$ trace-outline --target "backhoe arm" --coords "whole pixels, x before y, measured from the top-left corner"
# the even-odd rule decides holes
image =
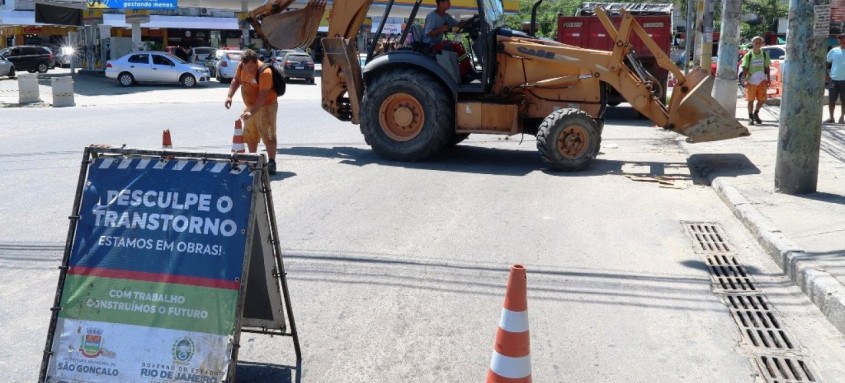
[[[500,47],[505,54],[528,59],[550,62],[567,68],[567,72],[578,72],[581,78],[595,78],[608,84],[618,91],[635,109],[658,125],[687,136],[689,142],[701,142],[732,138],[749,135],[748,130],[735,119],[733,111],[727,111],[711,97],[712,78],[698,68],[685,77],[629,13],[622,11],[622,22],[618,31],[602,8],[596,8],[596,14],[615,43],[612,51],[593,50],[529,38],[499,38]],[[658,65],[670,71],[678,81],[668,105],[654,95],[658,85],[636,73],[644,73],[644,69],[633,54],[630,41],[632,33],[637,35],[657,59]],[[524,86],[550,87],[555,85],[553,79],[549,81],[541,81]]]

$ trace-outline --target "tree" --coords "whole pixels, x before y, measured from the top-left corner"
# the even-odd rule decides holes
[[[780,0],[745,0],[743,3],[743,12],[747,14],[753,14],[758,16],[759,22],[753,22],[744,23],[741,27],[741,35],[745,38],[749,39],[755,36],[762,36],[767,32],[777,32],[777,22],[779,18],[787,17],[788,11],[788,4],[784,3]]]
[[[557,34],[557,24],[558,14],[568,16],[574,15],[576,10],[580,7],[583,1],[579,0],[544,0],[538,9],[537,15],[536,36],[550,38],[554,39]],[[518,30],[522,30],[522,24],[530,22],[531,16],[531,9],[536,0],[520,0],[520,9],[519,14],[506,16],[505,19],[506,26],[511,29]],[[628,0],[629,3],[673,3],[677,6],[681,3],[686,3],[686,0]]]

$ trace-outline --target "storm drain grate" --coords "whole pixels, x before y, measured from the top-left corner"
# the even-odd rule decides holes
[[[754,292],[757,290],[744,267],[738,263],[735,257],[727,255],[713,255],[704,257],[716,290],[720,290],[726,292]]]
[[[716,253],[721,254],[731,252],[731,248],[727,242],[718,225],[712,223],[700,222],[686,222],[685,225],[687,232],[692,238],[697,252],[706,253]]]
[[[766,383],[786,383],[809,382],[817,382],[815,375],[811,372],[807,363],[800,359],[794,358],[771,356],[756,356],[756,362],[763,375]]]
[[[800,358],[800,345],[786,332],[773,307],[762,292],[755,286],[749,273],[737,260],[719,226],[715,223],[682,221],[685,230],[692,240],[695,252],[704,260],[710,275],[712,292],[723,296],[733,319],[739,328],[743,338],[743,345],[751,350],[756,364],[766,383],[794,383],[817,382],[819,378],[810,369],[808,362]]]
[[[779,321],[775,313],[763,295],[726,295],[730,311],[748,344],[754,347],[777,351],[791,351],[797,348]]]

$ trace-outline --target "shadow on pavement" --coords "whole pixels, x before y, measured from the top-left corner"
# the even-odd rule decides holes
[[[734,153],[718,153],[716,154],[693,154],[688,158],[687,163],[693,175],[695,183],[701,185],[710,185],[710,179],[716,176],[727,176],[734,177],[743,175],[760,174],[761,172],[744,154]]]
[[[683,266],[696,270],[704,271],[709,273],[710,269],[706,263],[702,261],[698,260],[687,260],[680,262]],[[743,269],[745,269],[749,274],[754,275],[772,275],[770,274],[765,274],[758,268],[754,266],[746,265],[742,265]]]
[[[820,149],[839,161],[845,163],[845,131],[841,127],[827,126],[822,126],[822,134],[823,138],[821,141],[821,145]]]
[[[297,362],[297,366],[291,366],[262,363],[239,361],[237,365],[236,378],[239,383],[297,383],[301,382],[301,361]]]
[[[587,169],[576,172],[559,172],[551,170],[545,165],[536,151],[530,150],[517,150],[497,148],[487,148],[468,145],[460,145],[447,149],[427,160],[419,162],[401,162],[384,159],[369,149],[353,147],[307,147],[303,146],[279,149],[280,154],[335,159],[339,159],[340,163],[358,166],[374,164],[415,169],[425,169],[439,171],[515,176],[523,176],[535,171],[542,171],[550,175],[572,177],[588,177],[612,174],[620,174],[646,176],[678,176],[678,172],[666,170],[687,167],[682,163],[660,162],[640,162],[605,160],[600,157],[593,161]],[[645,172],[633,173],[623,168],[631,165],[647,168]]]
[[[121,87],[116,80],[106,78],[104,73],[100,72],[85,72],[81,71],[72,75],[65,73],[50,73],[38,74],[38,83],[42,86],[52,86],[52,78],[72,77],[73,81],[74,93],[83,96],[118,95],[129,94],[134,94],[151,91],[172,90],[177,90],[186,89],[182,85],[177,83],[169,84],[136,84],[130,87]],[[222,84],[213,79],[209,81],[197,84],[196,89],[209,88],[228,88],[229,84]]]
[[[809,199],[817,201],[824,202],[841,205],[845,205],[845,196],[822,192],[818,192],[814,193],[801,195],[794,195],[794,197],[801,198]]]

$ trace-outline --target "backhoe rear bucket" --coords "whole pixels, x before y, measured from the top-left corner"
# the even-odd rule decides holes
[[[734,111],[728,111],[710,96],[713,84],[713,78],[700,68],[695,68],[686,78],[685,82],[676,86],[673,91],[670,104],[668,121],[672,130],[688,137],[686,141],[691,143],[713,141],[751,135],[746,127],[741,124],[736,120]]]
[[[288,11],[263,17],[260,22],[260,29],[270,45],[277,49],[291,49],[304,48],[310,45],[316,36],[319,23],[324,13],[326,4],[326,0],[311,0],[303,9]]]

